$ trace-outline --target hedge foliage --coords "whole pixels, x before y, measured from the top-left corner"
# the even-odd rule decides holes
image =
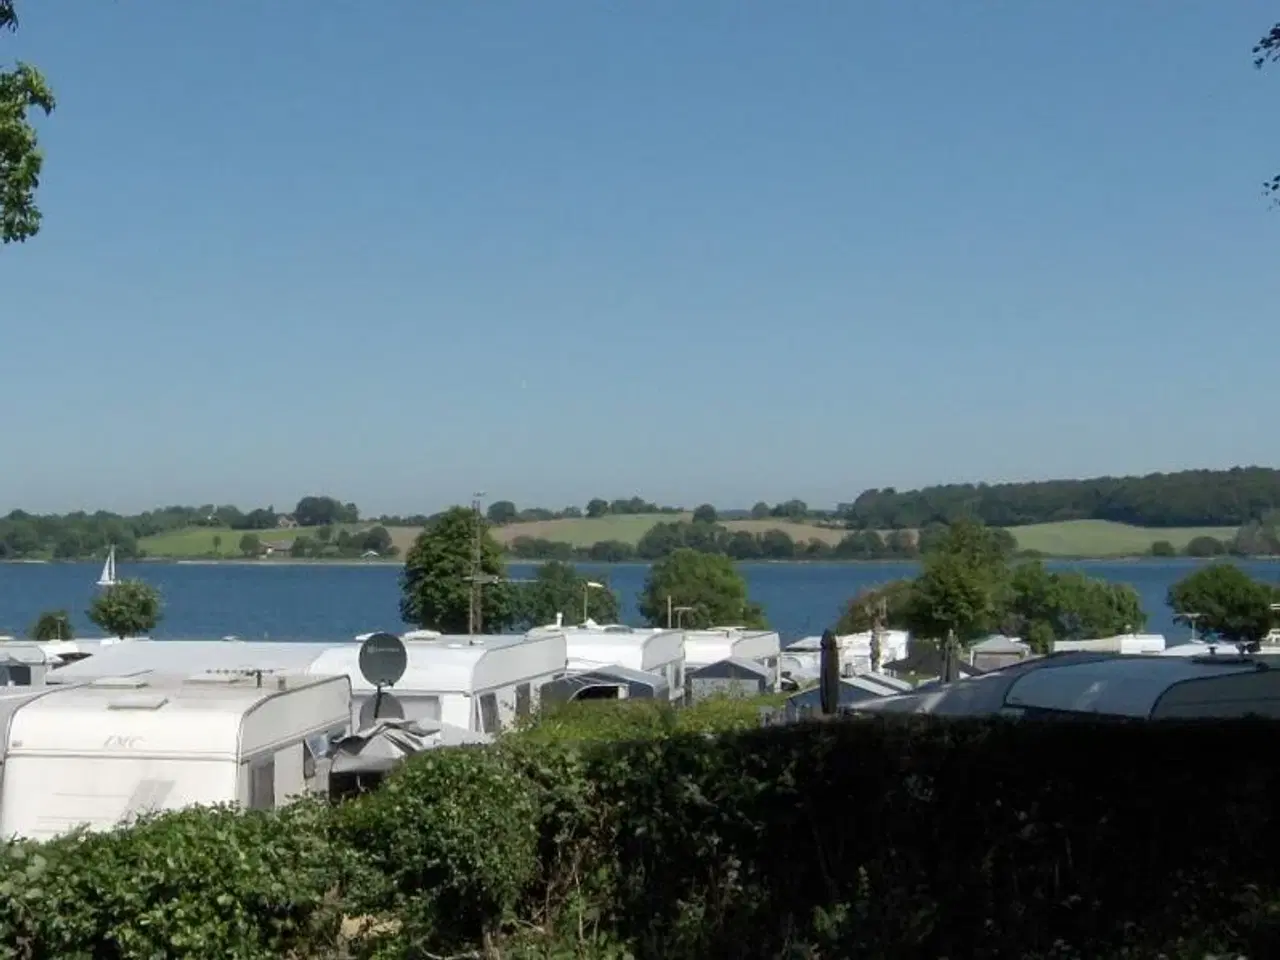
[[[713,958],[1038,958],[1280,956],[1280,859],[1269,842],[1277,831],[1280,725],[1265,722],[1124,724],[903,721],[830,723],[719,733],[668,727],[666,712],[598,714],[602,726],[634,736],[610,741],[583,735],[590,718],[563,719],[560,741],[526,732],[496,747],[438,751],[414,760],[377,792],[334,808],[309,803],[275,813],[191,811],[165,815],[127,830],[0,849],[0,958],[227,958],[465,955],[472,950],[506,957]],[[701,715],[708,729],[736,726],[743,715],[722,705]],[[369,933],[339,935],[343,918],[367,917]]]

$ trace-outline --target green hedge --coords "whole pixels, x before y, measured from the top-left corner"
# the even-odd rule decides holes
[[[1211,952],[1280,957],[1280,857],[1271,845],[1280,780],[1276,723],[1158,724],[868,722],[806,725],[711,735],[670,728],[665,714],[608,714],[611,729],[632,721],[643,730],[628,741],[593,740],[584,718],[560,727],[564,742],[523,734],[498,747],[441,751],[418,758],[376,793],[333,809],[311,804],[269,815],[200,810],[164,816],[130,830],[0,850],[0,956],[36,958],[423,956],[488,949],[505,957],[771,958],[780,957],[1203,957]],[[380,921],[380,933],[339,946],[342,916]],[[704,712],[707,727],[739,722]]]

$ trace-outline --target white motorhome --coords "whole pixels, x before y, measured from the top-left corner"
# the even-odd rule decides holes
[[[93,830],[106,830],[146,812],[176,809],[191,805],[234,802],[250,809],[270,809],[310,791],[327,789],[318,763],[332,739],[346,733],[350,714],[350,682],[345,676],[321,678],[284,674],[209,673],[187,676],[104,677],[81,685],[37,688],[9,715],[0,798],[0,836],[45,839],[84,825]]]
[[[396,700],[418,699],[423,711],[415,717],[406,708],[405,717],[429,719],[490,735],[497,734],[537,708],[542,685],[566,673],[566,639],[562,632],[549,632],[535,636],[442,636],[437,639],[405,642],[409,665],[392,692]],[[370,697],[374,691],[362,688],[357,685],[358,695]],[[336,663],[337,653],[329,663]]]
[[[758,661],[773,671],[777,670],[781,647],[779,634],[773,631],[761,630],[751,630],[737,626],[729,626],[684,631],[685,660],[688,667],[692,669],[731,659]]]
[[[670,698],[679,699],[683,691],[685,668],[685,647],[681,631],[630,627],[622,625],[540,628],[530,632],[530,638],[556,632],[564,634],[566,645],[566,665],[569,673],[589,672],[603,667],[620,666],[628,670],[657,675],[664,681]]]
[[[118,645],[52,672],[50,682],[74,682],[100,677],[216,670],[288,670],[316,676],[346,675],[352,684],[352,727],[358,729],[379,718],[437,721],[482,733],[496,733],[536,707],[541,685],[566,673],[566,646],[563,632],[548,631],[528,639],[518,636],[446,636],[405,642],[408,668],[394,686],[385,690],[375,719],[372,712],[375,691],[359,670],[359,643],[183,641],[156,641]]]

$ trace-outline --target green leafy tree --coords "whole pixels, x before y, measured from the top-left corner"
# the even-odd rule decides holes
[[[718,522],[718,514],[716,508],[710,504],[702,504],[693,511],[692,517],[692,521],[696,523],[705,523],[712,524]]]
[[[239,548],[242,554],[248,557],[256,557],[260,555],[262,551],[262,547],[260,538],[257,534],[251,533],[245,533],[241,538],[239,542]]]
[[[42,612],[28,631],[29,638],[35,641],[44,642],[74,639],[75,634],[67,611],[63,609]]]
[[[492,503],[486,513],[487,518],[492,525],[499,526],[511,523],[517,519],[518,513],[516,505],[511,500],[500,500]]]
[[[134,579],[126,579],[104,589],[94,601],[87,613],[90,620],[111,635],[121,638],[146,635],[159,623],[162,614],[160,595],[154,588],[142,581]]]
[[[1176,557],[1177,553],[1176,547],[1169,540],[1159,540],[1152,543],[1150,548],[1150,552],[1153,557],[1167,558]]]
[[[932,543],[923,560],[923,571],[915,581],[908,617],[909,629],[923,638],[943,639],[952,631],[960,643],[969,643],[993,631],[1000,621],[1009,597],[1010,577],[1009,556],[1012,550],[1006,531],[995,530],[971,519],[959,519]]]
[[[595,581],[583,575],[571,564],[553,560],[539,566],[532,581],[519,584],[515,593],[516,625],[525,629],[554,622],[557,614],[563,614],[563,622],[570,625],[582,623],[585,602],[587,618],[599,623],[616,623],[620,619],[618,595],[605,584],[599,587],[590,586]]]
[[[1137,591],[1127,584],[1115,584],[1075,572],[1050,572],[1039,561],[1020,564],[1012,573],[1008,605],[1000,626],[1004,631],[1025,638],[1036,653],[1050,653],[1054,641],[1098,638],[1141,630],[1147,618]]]
[[[751,514],[752,518],[757,520],[766,519],[771,515],[771,508],[769,504],[763,501],[755,503],[751,510]]]
[[[471,604],[473,548],[478,524],[481,544],[480,576],[496,579],[481,586],[481,627],[484,632],[500,633],[514,622],[515,616],[511,586],[504,582],[505,570],[501,548],[492,536],[485,521],[469,508],[458,506],[443,513],[420,534],[406,555],[401,581],[402,595],[400,606],[402,621],[421,627],[454,634],[467,633]]]
[[[610,506],[608,502],[601,498],[594,498],[588,502],[586,509],[586,516],[589,518],[597,518],[607,515],[610,511]]]
[[[1185,550],[1187,556],[1201,558],[1216,557],[1227,553],[1227,545],[1220,540],[1211,536],[1201,535],[1191,539]]]
[[[638,603],[640,614],[653,626],[666,626],[669,606],[690,608],[680,616],[683,626],[699,628],[721,625],[764,627],[766,622],[761,606],[750,601],[746,582],[727,556],[704,553],[688,548],[680,548],[660,559],[651,567]]]
[[[1204,634],[1237,644],[1259,642],[1272,627],[1273,616],[1270,606],[1277,598],[1273,588],[1252,578],[1237,566],[1229,563],[1215,563],[1196,570],[1170,587],[1167,601],[1179,622],[1189,623],[1188,614],[1199,614],[1195,621],[1197,628]]]
[[[299,525],[305,527],[326,526],[338,523],[356,523],[359,515],[358,509],[353,503],[344,504],[333,497],[312,495],[301,498],[295,507],[294,518]]]
[[[47,115],[55,108],[54,95],[41,73],[31,65],[19,62],[11,70],[0,70],[0,241],[7,243],[26,240],[35,235],[40,228],[41,214],[34,201],[43,165],[43,155],[39,147],[35,128],[30,119],[31,113],[38,110]],[[16,30],[18,23],[13,0],[0,0],[0,32]]]
[[[909,629],[914,581],[903,579],[863,589],[849,601],[835,627],[837,634],[865,633],[872,629],[879,603],[883,600],[886,607],[886,627],[893,629]]]

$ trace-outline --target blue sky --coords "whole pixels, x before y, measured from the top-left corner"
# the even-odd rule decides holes
[[[334,493],[374,512],[431,510],[481,491],[527,504],[558,505],[637,493],[662,502],[740,504],[798,496],[825,505],[873,486],[1038,478],[1276,462],[1275,412],[1280,402],[1280,210],[1269,210],[1259,184],[1280,169],[1280,70],[1254,71],[1248,50],[1280,13],[1262,0],[1110,3],[705,0],[490,2],[239,0],[201,4],[143,0],[65,4],[19,0],[20,34],[0,37],[0,62],[29,58],[47,72],[61,103],[43,127],[45,228],[33,242],[0,248],[0,363],[7,399],[0,509],[138,508],[173,502],[290,503],[304,493]]]

